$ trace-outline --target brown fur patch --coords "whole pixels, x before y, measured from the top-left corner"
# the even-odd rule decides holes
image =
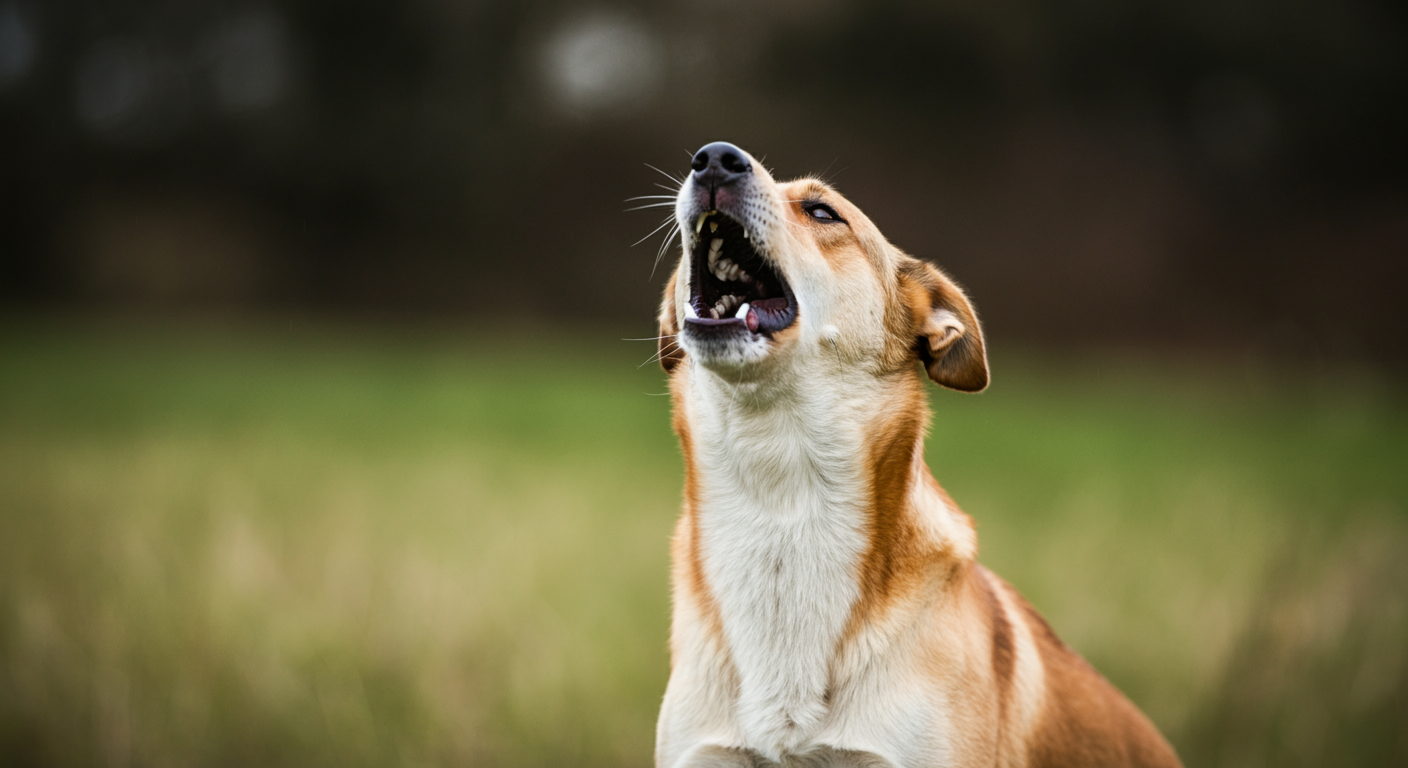
[[[659,316],[658,360],[665,371],[669,374],[684,358],[685,354],[678,342],[679,327],[677,321],[677,310],[675,298],[675,285],[681,270],[678,266],[667,282]]]
[[[998,694],[1000,721],[1005,722],[1008,703],[1011,693],[1015,663],[1015,645],[1012,626],[1003,603],[998,594],[993,575],[985,568],[979,566],[974,569],[978,586],[990,617],[992,638],[991,651],[991,663]]]
[[[1170,745],[1142,712],[1082,658],[1060,640],[1044,619],[1009,586],[1004,585],[1016,605],[1020,606],[1030,627],[1044,667],[1047,693],[1040,718],[1028,742],[1028,764],[1034,768],[1055,768],[1063,766],[1177,768],[1181,763]]]
[[[942,386],[965,392],[977,392],[986,388],[990,377],[981,327],[974,308],[958,285],[937,267],[915,259],[908,259],[900,268],[901,278],[923,286],[927,294],[927,307],[916,319],[919,331],[913,336],[916,354],[924,364],[931,379]],[[951,313],[965,329],[963,335],[937,353],[932,349],[927,325],[933,313],[941,310]]]
[[[885,409],[886,416],[873,431],[875,437],[868,460],[872,500],[867,513],[868,547],[860,566],[860,597],[852,611],[844,637],[849,638],[858,633],[866,621],[879,616],[895,597],[912,594],[937,580],[951,584],[962,563],[950,551],[947,542],[937,542],[919,529],[911,499],[913,481],[918,478],[934,487],[952,511],[957,509],[923,464],[921,439],[929,414],[921,381],[911,375],[910,379],[897,379],[898,392],[892,398],[892,407]]]
[[[925,553],[919,549],[920,540],[909,517],[909,489],[911,468],[922,425],[911,408],[897,407],[890,413],[899,414],[888,419],[876,429],[869,463],[870,485],[872,497],[868,518],[869,547],[861,566],[861,597],[855,612],[861,616],[872,615],[900,585],[895,582],[921,576],[919,562]],[[908,393],[907,399],[915,399],[916,394]]]
[[[685,467],[684,511],[676,526],[672,539],[671,550],[675,584],[694,602],[707,625],[706,629],[719,643],[723,643],[722,617],[704,572],[702,554],[699,547],[700,536],[697,511],[699,506],[699,492],[692,437],[684,410],[686,384],[682,382],[682,377],[676,377],[672,382],[674,404],[672,424],[680,444]],[[679,595],[676,600],[686,596]]]

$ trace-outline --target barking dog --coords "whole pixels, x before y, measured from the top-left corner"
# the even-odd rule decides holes
[[[685,246],[660,308],[661,362],[670,375],[676,429],[687,468],[683,510],[673,541],[672,671],[658,725],[656,761],[658,768],[725,766],[1178,766],[1173,750],[1139,710],[1072,651],[1010,586],[976,563],[974,526],[939,486],[923,462],[922,440],[929,416],[920,368],[942,386],[970,393],[985,389],[989,376],[981,328],[967,297],[943,272],[891,246],[865,215],[823,182],[807,178],[779,184],[747,153],[728,143],[701,148],[675,204]]]

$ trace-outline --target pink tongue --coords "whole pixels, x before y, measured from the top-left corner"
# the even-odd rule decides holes
[[[756,310],[750,307],[746,315],[745,321],[748,329],[751,332],[756,332],[759,325],[759,319]]]
[[[776,330],[785,326],[786,316],[788,309],[788,300],[784,297],[776,297],[774,298],[758,300],[750,304],[750,329],[755,324],[760,327],[765,321],[768,325],[770,330]]]

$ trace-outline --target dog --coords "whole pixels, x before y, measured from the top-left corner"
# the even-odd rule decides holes
[[[751,155],[723,141],[699,150],[673,204],[683,246],[660,309],[660,356],[673,397],[673,420],[686,468],[683,507],[672,541],[671,673],[657,725],[657,768],[785,766],[1179,766],[1174,750],[1141,712],[1069,647],[1013,588],[977,563],[975,526],[936,482],[923,461],[923,439],[929,417],[921,367],[935,383],[962,392],[981,392],[990,378],[982,329],[969,299],[947,274],[891,245],[857,207],[814,177],[779,184]]]

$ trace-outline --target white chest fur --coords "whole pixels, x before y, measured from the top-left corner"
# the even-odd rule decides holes
[[[699,545],[706,578],[718,607],[731,661],[738,674],[737,726],[752,749],[772,758],[801,748],[820,730],[827,712],[826,695],[837,647],[859,594],[858,571],[867,547],[865,516],[868,504],[863,415],[850,405],[858,400],[829,395],[844,388],[820,388],[777,395],[762,409],[741,401],[739,394],[703,371],[691,415],[697,458]]]

